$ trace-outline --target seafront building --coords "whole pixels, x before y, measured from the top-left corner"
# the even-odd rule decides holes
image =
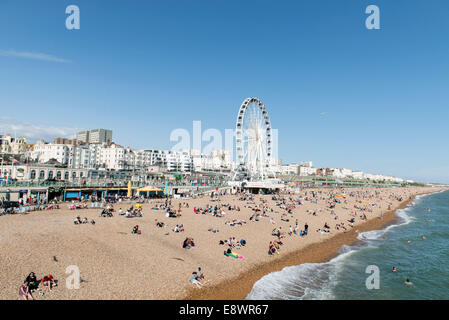
[[[54,139],[54,144],[60,144],[73,145],[77,145],[77,141],[76,139],[72,139],[59,137]]]
[[[154,166],[159,166],[168,171],[188,172],[193,171],[193,163],[189,153],[169,150],[156,150],[152,149],[146,150],[133,150],[114,143],[108,144],[104,143],[100,144],[95,143],[89,144],[80,142],[78,145],[73,145],[46,143],[40,141],[34,145],[33,149],[30,153],[30,160],[40,163],[47,163],[50,161],[55,161],[64,166],[75,169],[96,169],[101,168],[113,170],[142,170]]]
[[[1,153],[22,154],[26,152],[28,147],[26,137],[18,137],[14,138],[9,134],[4,136],[0,134],[0,151]]]
[[[103,143],[110,144],[112,141],[112,130],[102,129],[95,129],[91,130],[83,131],[77,133],[76,140],[87,143]]]
[[[149,149],[135,150],[112,142],[112,130],[99,129],[78,132],[76,139],[56,138],[52,144],[39,139],[33,146],[27,145],[25,137],[13,138],[9,135],[0,137],[0,153],[2,165],[0,172],[0,177],[10,177],[14,179],[35,181],[52,180],[75,181],[75,179],[90,179],[108,176],[112,177],[125,176],[131,171],[137,174],[135,179],[142,180],[147,173],[154,174],[162,172],[196,173],[209,172],[220,174],[230,174],[237,166],[228,150],[212,150],[209,154],[205,154],[198,150],[185,150],[181,151]],[[315,168],[310,160],[299,163],[283,164],[281,159],[275,158],[269,158],[268,171],[275,177],[324,177],[328,178],[382,181],[401,183],[404,179],[383,175],[366,173],[345,168]],[[24,156],[21,159],[17,158],[14,162],[23,166],[14,168],[11,162],[11,167],[4,166],[5,154]]]

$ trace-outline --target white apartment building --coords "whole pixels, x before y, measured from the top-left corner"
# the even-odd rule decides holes
[[[144,150],[132,150],[128,147],[125,153],[125,169],[146,169],[150,167],[158,166],[167,171],[178,171],[187,172],[193,170],[193,162],[189,152],[185,151],[157,150],[152,149]]]
[[[188,151],[182,151],[188,153],[192,159],[193,167],[194,171],[210,171],[231,170],[234,164],[231,158],[228,150],[212,150],[209,155],[202,154],[199,150],[190,150]]]
[[[98,158],[101,146],[97,144],[87,144],[83,145],[76,146],[68,145],[69,150],[69,154],[68,167],[77,169],[82,168],[95,168],[99,167],[99,160]]]
[[[5,136],[0,135],[0,152],[3,153],[22,154],[26,152],[27,148],[26,137],[22,137],[14,138],[10,135],[9,134]]]
[[[343,168],[331,168],[332,176],[339,178],[344,178],[351,177],[352,175],[352,171],[351,169]]]
[[[165,151],[166,153],[166,160],[167,164],[166,167],[168,171],[173,171],[188,172],[193,170],[193,166],[192,159],[190,156],[189,152],[169,151]]]
[[[193,150],[189,150],[190,158],[191,156],[192,162],[193,170],[197,172],[207,170],[208,166],[209,158],[207,155],[203,154],[198,150],[192,149]]]
[[[289,164],[287,165],[283,165],[278,168],[280,168],[279,173],[283,175],[298,175],[299,173],[299,167],[301,167],[297,164]]]
[[[300,165],[298,174],[301,176],[313,176],[317,174],[317,169],[312,166],[306,166]]]
[[[30,159],[40,162],[38,163],[43,163],[47,162],[52,159],[56,160],[60,163],[66,165],[68,164],[69,154],[69,146],[62,144],[46,144],[39,142],[34,145],[33,149],[30,153]]]
[[[355,179],[363,179],[365,178],[365,174],[361,171],[353,171],[351,177]]]
[[[312,161],[304,161],[302,162],[301,162],[300,166],[305,167],[311,167],[312,169],[313,165]]]
[[[101,167],[107,168],[108,169],[121,170],[125,169],[125,148],[119,145],[113,143],[109,146],[103,145],[99,147],[99,151],[96,158],[97,160],[97,164]]]
[[[207,165],[209,166],[211,170],[215,170],[230,169],[232,168],[232,162],[229,151],[227,150],[212,150],[209,157],[209,162]]]

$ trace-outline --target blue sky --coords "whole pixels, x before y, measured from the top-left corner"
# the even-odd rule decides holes
[[[312,160],[317,167],[344,167],[426,181],[449,182],[449,18],[448,0],[383,1],[377,0],[303,1],[201,0],[119,1],[43,0],[39,1],[1,0],[0,5],[0,133],[14,129],[19,134],[50,136],[69,134],[79,129],[108,128],[114,130],[114,141],[137,148],[171,148],[174,143],[169,140],[171,130],[178,128],[192,129],[192,121],[201,119],[203,128],[233,129],[238,108],[246,97],[260,97],[269,111],[273,127],[279,129],[279,154],[285,163]],[[81,12],[81,30],[68,31],[65,27],[65,8],[72,3],[78,5]],[[372,3],[380,7],[381,30],[365,29],[365,8]]]

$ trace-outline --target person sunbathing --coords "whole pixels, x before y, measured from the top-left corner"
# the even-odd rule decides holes
[[[224,255],[232,257],[237,258],[243,259],[244,257],[240,255],[239,255],[231,250],[231,248],[228,248],[225,252],[224,250]]]
[[[242,246],[241,245],[240,242],[235,239],[235,237],[233,237],[229,239],[230,243],[230,247],[232,247],[238,249]]]
[[[189,280],[189,281],[192,285],[196,285],[199,289],[200,288],[202,287],[202,283],[199,280],[197,274],[197,272],[192,272],[192,274]]]
[[[280,249],[280,245],[283,245],[283,242],[279,239],[281,238],[278,238],[274,240],[273,243],[275,246],[278,251]]]
[[[143,217],[142,211],[141,210],[137,210],[135,211],[134,212],[134,216],[137,217]]]
[[[279,253],[276,249],[272,242],[270,242],[269,245],[269,249],[268,254],[270,255],[272,255],[276,253],[280,254]]]
[[[135,227],[134,225],[132,232],[130,233],[135,234],[141,234],[141,229],[140,231],[138,225],[136,225]]]
[[[174,212],[168,209],[167,210],[166,217],[175,218],[177,217],[177,214]]]
[[[39,285],[39,281],[38,281],[34,272],[31,272],[27,277],[25,281],[26,282],[28,283],[29,291],[32,292],[32,291],[37,289]]]
[[[197,272],[197,276],[198,280],[202,283],[204,283],[208,282],[207,278],[206,280],[205,277],[202,271],[201,267],[198,267],[198,270],[195,272]]]
[[[28,282],[26,280],[19,288],[19,295],[25,300],[34,300],[34,299],[30,291]]]
[[[161,228],[164,227],[165,224],[164,223],[159,221],[156,219],[155,218],[156,224],[156,226]]]
[[[183,243],[183,248],[188,249],[194,248],[195,246],[193,239],[194,238],[186,238]]]
[[[50,273],[42,278],[41,283],[43,287],[43,288],[47,288],[48,291],[51,291],[54,286],[56,286],[56,283],[52,275]]]

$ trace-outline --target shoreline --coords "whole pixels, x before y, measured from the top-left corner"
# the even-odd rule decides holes
[[[419,195],[432,194],[437,192],[426,192],[417,194],[399,204],[397,207],[385,213],[382,219],[378,218],[374,218],[363,223],[349,231],[337,234],[332,237],[319,242],[310,244],[287,255],[262,263],[231,278],[210,286],[199,289],[190,288],[182,300],[243,300],[251,291],[255,283],[264,276],[270,273],[280,271],[285,267],[299,265],[305,263],[321,263],[329,261],[338,255],[338,250],[344,245],[352,245],[358,241],[357,237],[359,233],[374,230],[380,230],[394,224],[400,219],[395,212],[406,207]],[[238,286],[234,285],[238,282]]]

